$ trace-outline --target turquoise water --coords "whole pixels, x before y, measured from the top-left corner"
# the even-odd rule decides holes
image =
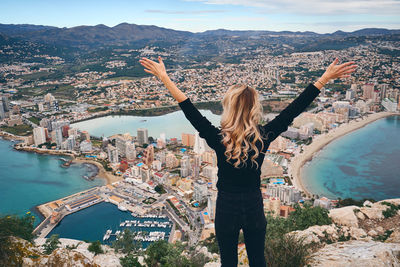
[[[160,133],[165,133],[167,138],[171,138],[175,137],[179,139],[181,138],[181,133],[194,133],[195,129],[186,118],[183,111],[177,111],[165,115],[152,117],[126,116],[110,116],[98,118],[73,124],[70,126],[87,131],[92,135],[98,137],[105,136],[105,137],[120,133],[125,133],[129,132],[131,135],[136,136],[138,128],[148,128],[148,135],[156,139],[160,136]],[[220,126],[220,115],[216,115],[208,110],[200,110],[201,114],[207,118],[216,127]]]
[[[371,198],[378,200],[400,197],[400,116],[391,116],[376,121],[356,131],[350,133],[332,142],[319,152],[312,161],[303,168],[302,174],[304,186],[311,192],[320,196],[325,196],[329,198],[345,198],[350,197],[358,199],[367,198]]]
[[[81,176],[93,173],[93,165],[83,164],[73,164],[68,168],[61,167],[60,156],[44,155],[13,150],[13,142],[0,139],[0,214],[12,214],[23,215],[36,206],[49,201],[55,200],[92,187],[105,184],[105,180],[101,179],[95,179],[92,181],[88,181]]]
[[[103,236],[108,229],[111,229],[113,234],[118,230],[122,232],[124,228],[119,227],[120,222],[127,220],[138,220],[143,221],[147,220],[168,221],[168,218],[138,218],[131,216],[130,212],[120,211],[115,205],[105,202],[100,203],[67,216],[50,232],[48,236],[55,234],[59,234],[60,237],[91,241],[99,240],[104,243],[109,244],[115,239],[115,237],[103,242]],[[168,240],[167,234],[170,233],[171,228],[158,228],[136,227],[129,228],[134,231],[150,231],[151,228],[154,231],[162,231],[167,233],[165,239]],[[151,242],[142,242],[143,248],[146,248]],[[76,227],[71,227],[73,225]]]

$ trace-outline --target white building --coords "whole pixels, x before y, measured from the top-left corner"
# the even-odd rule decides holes
[[[33,133],[34,141],[35,146],[37,146],[46,142],[46,138],[45,129],[42,127],[37,127],[33,129]]]
[[[83,154],[84,153],[92,152],[93,148],[92,149],[92,144],[90,140],[85,140],[80,143],[80,150]]]
[[[287,205],[292,205],[290,204],[297,203],[301,198],[301,193],[298,189],[293,186],[288,185],[276,184],[268,184],[266,190],[268,196],[271,197],[278,197],[281,201]]]
[[[208,194],[207,184],[205,181],[201,180],[198,180],[194,182],[194,192],[193,199],[199,202],[201,202],[207,199],[207,192]]]
[[[117,148],[116,148],[109,144],[107,147],[108,157],[109,162],[112,163],[118,163],[119,161],[118,155],[119,156]]]
[[[397,110],[397,104],[394,100],[389,98],[384,98],[386,99],[383,99],[381,103],[382,105],[387,111],[392,112],[396,112]]]

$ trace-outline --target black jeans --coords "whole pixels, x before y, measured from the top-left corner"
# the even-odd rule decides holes
[[[216,203],[215,230],[220,252],[221,260],[221,267],[236,267],[238,264],[238,240],[240,229],[243,229],[244,239],[250,267],[265,267],[266,263],[264,253],[266,227],[267,223],[263,208],[263,202],[261,190],[259,189],[255,191],[236,193],[222,191],[218,191]]]

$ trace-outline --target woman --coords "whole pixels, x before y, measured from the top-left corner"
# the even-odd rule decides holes
[[[267,223],[263,209],[263,202],[260,185],[261,166],[270,143],[286,130],[296,116],[303,112],[316,97],[320,93],[320,89],[331,79],[346,77],[355,70],[354,62],[349,62],[339,65],[337,58],[331,63],[323,75],[314,84],[310,83],[306,89],[276,117],[270,122],[263,126],[259,125],[262,115],[262,107],[258,100],[258,94],[256,90],[244,85],[235,85],[229,88],[222,101],[223,109],[220,128],[214,127],[195,107],[182,91],[178,89],[168,76],[162,59],[158,56],[158,63],[146,58],[141,58],[140,63],[145,67],[145,71],[154,75],[162,81],[171,94],[178,102],[186,117],[211,148],[215,150],[218,161],[218,179],[217,186],[218,192],[216,205],[215,230],[220,252],[222,267],[230,267],[237,266],[238,262],[237,248],[239,232],[242,228],[250,266],[266,266],[264,251],[266,228]]]

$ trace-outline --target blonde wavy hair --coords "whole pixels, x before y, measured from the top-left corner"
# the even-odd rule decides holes
[[[221,118],[221,126],[222,142],[226,148],[225,154],[227,163],[232,159],[237,161],[233,164],[235,168],[239,168],[239,164],[243,163],[247,166],[249,148],[253,149],[256,153],[251,157],[252,167],[255,162],[258,169],[258,165],[256,159],[264,148],[263,137],[259,131],[258,126],[262,117],[262,106],[258,99],[258,92],[254,89],[245,85],[232,85],[227,91],[222,101],[223,111]],[[256,142],[258,141],[262,142],[262,147],[260,151],[257,149]]]

